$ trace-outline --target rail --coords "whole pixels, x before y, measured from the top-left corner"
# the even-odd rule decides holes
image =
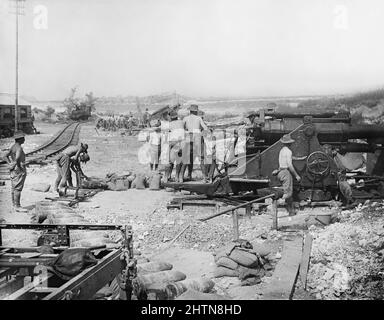
[[[26,154],[26,165],[40,161],[46,159],[55,155],[71,145],[77,143],[78,136],[81,128],[79,122],[73,122],[68,124],[53,137],[49,140],[37,148],[27,153]],[[8,162],[4,161],[0,161],[0,175],[2,179],[6,179],[5,176],[8,176],[9,172],[6,166]]]

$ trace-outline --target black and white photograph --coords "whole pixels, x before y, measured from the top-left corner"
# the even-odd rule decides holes
[[[135,318],[144,319],[148,316],[175,318],[182,316],[243,317],[254,307],[242,305],[243,300],[312,300],[384,300],[384,44],[381,37],[384,30],[384,1],[375,0],[0,0],[0,300],[128,300],[124,306],[136,306]]]

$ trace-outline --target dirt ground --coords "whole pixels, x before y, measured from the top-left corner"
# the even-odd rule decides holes
[[[205,222],[198,222],[197,218],[205,217],[215,212],[213,207],[187,207],[183,210],[167,210],[166,205],[173,198],[183,193],[163,190],[158,191],[129,189],[125,191],[102,191],[86,201],[80,203],[73,209],[90,222],[100,224],[131,224],[134,232],[134,246],[152,261],[165,261],[173,264],[175,270],[185,273],[188,278],[211,277],[215,265],[212,253],[221,246],[231,242],[233,233],[231,216],[224,215]],[[149,167],[138,163],[137,153],[142,143],[134,136],[122,135],[118,132],[112,133],[94,130],[94,124],[83,124],[79,140],[88,144],[91,161],[84,166],[83,170],[87,176],[103,178],[108,173],[124,174],[130,171],[150,174]],[[21,200],[23,206],[32,210],[27,213],[16,213],[12,211],[10,197],[10,181],[6,179],[6,186],[0,186],[0,203],[1,211],[0,218],[9,223],[29,223],[35,203],[49,197],[58,196],[51,190],[45,193],[33,191],[32,187],[38,183],[52,184],[57,176],[53,163],[43,166],[30,166]],[[272,217],[267,213],[240,218],[240,237],[254,244],[268,243],[275,253],[281,253],[284,233],[271,231]],[[214,280],[216,291],[225,296],[235,299],[262,299],[263,290],[268,286],[271,277],[265,276],[260,284],[246,287],[240,286],[240,281],[236,278],[225,277]],[[32,231],[13,231],[3,230],[3,245],[25,246],[35,245],[39,233]],[[42,134],[26,136],[25,151],[31,150],[48,139],[64,125],[56,124],[37,123],[36,126]],[[298,289],[293,299],[312,299],[312,295]],[[279,210],[279,221],[290,224],[290,219],[284,210]],[[12,143],[12,139],[3,139],[0,143],[2,151]],[[187,227],[186,231],[174,243],[170,242],[176,235]],[[300,212],[298,219],[305,216],[309,212]],[[245,212],[239,211],[240,215]]]

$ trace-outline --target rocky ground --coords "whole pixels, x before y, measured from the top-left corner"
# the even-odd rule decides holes
[[[232,218],[227,214],[205,222],[198,222],[197,219],[214,213],[214,209],[207,207],[187,207],[183,210],[167,210],[166,205],[173,197],[183,195],[177,192],[142,190],[129,189],[125,191],[102,191],[86,201],[78,204],[74,210],[90,222],[100,224],[129,224],[133,226],[135,247],[152,260],[162,260],[173,264],[175,269],[183,272],[189,277],[211,276],[215,265],[212,253],[218,248],[232,241]],[[326,227],[310,227],[310,231],[314,238],[311,261],[308,278],[308,288],[310,293],[301,294],[299,289],[294,299],[316,298],[321,299],[382,299],[383,272],[382,267],[383,247],[383,222],[382,215],[384,203],[378,202],[369,202],[353,210],[339,213],[339,222]],[[89,152],[91,160],[84,168],[85,175],[103,178],[108,173],[114,172],[121,174],[131,171],[149,174],[149,168],[137,162],[137,153],[142,144],[135,137],[122,135],[118,132],[114,133],[97,132],[91,124],[84,124],[81,131],[80,140],[89,144]],[[57,196],[51,191],[44,193],[31,190],[38,183],[52,184],[56,175],[53,163],[42,167],[34,166],[28,167],[28,176],[22,196],[22,205],[31,209],[30,213],[14,213],[11,209],[9,180],[0,189],[1,218],[9,222],[30,223],[35,203],[47,197]],[[272,217],[267,213],[240,218],[240,237],[259,244],[268,243],[279,259],[281,255],[282,243],[292,232],[271,231]],[[261,283],[255,286],[241,287],[237,278],[226,277],[215,280],[217,292],[223,295],[238,299],[262,299],[263,288],[268,285],[270,277],[263,277]],[[32,231],[3,231],[4,245],[35,245],[39,233]],[[54,134],[60,127],[56,125],[36,124],[42,134],[26,136],[25,150],[31,150]],[[1,149],[5,149],[12,141],[5,139],[0,142]],[[279,215],[282,222],[290,220],[282,209]],[[302,210],[299,214],[304,217],[307,212]]]

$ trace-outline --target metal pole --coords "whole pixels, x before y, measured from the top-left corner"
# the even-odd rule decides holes
[[[15,93],[15,133],[18,129],[18,24],[19,8],[19,4],[18,0],[16,0],[15,5],[16,3],[16,74]]]
[[[248,206],[259,201],[265,200],[266,199],[271,198],[275,196],[275,194],[272,194],[265,196],[243,203],[239,205],[214,214],[205,218],[197,219],[200,221],[206,221],[216,217],[224,214],[235,210],[240,208]]]

